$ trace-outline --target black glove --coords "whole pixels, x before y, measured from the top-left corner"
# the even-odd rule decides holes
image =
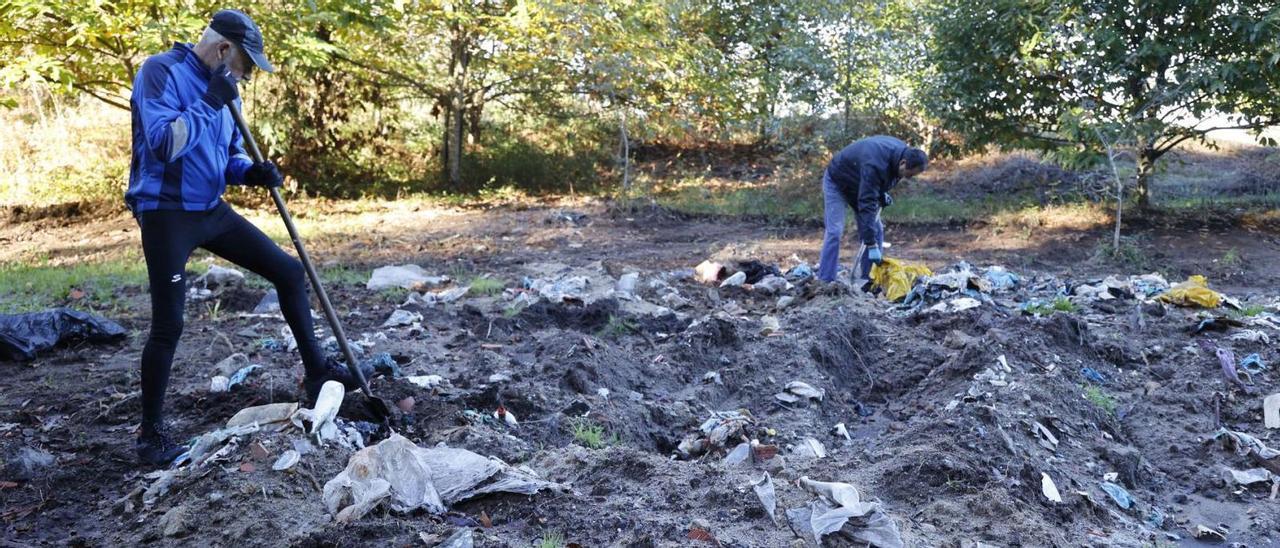
[[[277,167],[273,162],[268,161],[264,162],[256,162],[245,171],[245,185],[269,188],[279,188],[283,183],[283,177]]]
[[[214,69],[205,94],[202,98],[212,109],[219,110],[231,103],[238,97],[237,81],[227,66],[223,64]]]
[[[888,192],[882,194],[880,202],[882,208],[886,208],[893,204],[893,199]]]

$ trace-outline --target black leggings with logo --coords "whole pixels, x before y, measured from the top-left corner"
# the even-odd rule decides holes
[[[313,375],[324,371],[324,356],[313,334],[313,327],[304,269],[299,261],[285,252],[256,227],[235,212],[224,201],[210,211],[147,211],[137,215],[148,273],[152,311],[152,326],[141,357],[143,423],[157,424],[163,417],[163,404],[174,353],[184,326],[184,310],[186,289],[185,266],[193,249],[200,247],[265,278],[276,287],[282,312],[295,337],[307,374]]]

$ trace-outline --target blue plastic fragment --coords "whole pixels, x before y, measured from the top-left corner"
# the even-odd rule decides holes
[[[1084,367],[1079,371],[1086,379],[1101,384],[1106,384],[1106,379],[1102,374],[1092,368]]]
[[[1253,353],[1244,358],[1240,363],[1240,366],[1250,373],[1258,373],[1268,368],[1257,353]]]
[[[1113,500],[1120,507],[1127,510],[1133,506],[1134,501],[1130,494],[1120,485],[1110,482],[1105,481],[1101,483],[1101,487]]]
[[[369,359],[364,361],[364,365],[373,367],[374,371],[386,376],[393,378],[398,378],[402,376],[397,363],[389,353],[381,352]]]
[[[262,368],[262,365],[254,364],[240,368],[229,377],[228,388],[233,387],[241,383],[252,373],[258,369]]]

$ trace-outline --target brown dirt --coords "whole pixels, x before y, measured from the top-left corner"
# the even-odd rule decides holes
[[[1224,469],[1256,466],[1206,439],[1215,428],[1215,397],[1221,423],[1277,447],[1280,437],[1262,428],[1259,397],[1225,384],[1214,358],[1186,334],[1195,312],[1172,308],[1136,321],[1135,306],[1092,307],[1041,319],[987,306],[951,315],[897,312],[881,300],[800,286],[796,305],[777,312],[773,297],[673,280],[672,285],[693,302],[680,319],[637,316],[617,299],[587,305],[543,304],[513,313],[504,297],[477,297],[425,310],[422,330],[379,328],[404,297],[337,283],[331,289],[353,339],[385,331],[373,349],[396,355],[405,374],[442,374],[453,386],[437,394],[383,377],[373,389],[393,401],[412,395],[418,405],[395,423],[399,432],[424,445],[442,442],[531,467],[548,479],[573,485],[571,493],[489,496],[459,504],[449,516],[401,515],[379,510],[349,526],[333,524],[306,474],[272,472],[268,461],[242,473],[248,452],[183,483],[150,509],[115,503],[147,481],[132,460],[132,442],[137,413],[137,362],[147,327],[146,294],[132,297],[116,319],[134,332],[122,345],[61,348],[30,363],[1,363],[7,378],[0,413],[0,452],[6,462],[23,446],[49,451],[58,461],[27,479],[0,475],[1,536],[16,543],[89,545],[190,544],[254,546],[409,545],[489,516],[493,527],[476,529],[480,546],[526,546],[552,530],[583,546],[711,546],[688,538],[691,521],[704,519],[724,546],[789,546],[795,538],[781,512],[811,500],[794,484],[800,476],[851,483],[884,505],[910,546],[958,546],[973,542],[1028,546],[1166,545],[1198,524],[1229,528],[1228,541],[1261,546],[1280,540],[1280,510],[1262,488],[1241,489],[1222,480]],[[646,282],[714,255],[788,265],[792,254],[816,262],[819,229],[688,218],[659,211],[612,212],[602,205],[578,202],[477,210],[418,210],[389,206],[384,222],[357,233],[316,233],[313,254],[367,271],[380,264],[412,262],[439,273],[491,273],[512,288],[546,262],[612,277],[638,270],[642,297],[657,302]],[[263,349],[261,339],[276,337],[283,322],[190,306],[167,403],[178,431],[192,436],[214,429],[241,407],[294,399],[300,370],[295,354]],[[1103,231],[1006,233],[991,229],[890,228],[891,253],[940,267],[960,259],[1079,281],[1136,269],[1091,258]],[[1233,295],[1259,304],[1274,301],[1280,247],[1272,233],[1151,228],[1141,233],[1151,265],[1173,279],[1199,272]],[[713,412],[746,408],[757,420],[747,434],[783,448],[781,456],[754,466],[726,467],[717,453],[698,460],[671,459],[679,442]],[[68,260],[138,245],[131,219],[120,217],[31,231],[33,220],[0,228],[14,255],[56,244]],[[227,395],[206,393],[212,365],[236,350],[269,367]],[[303,457],[302,469],[321,485],[344,467],[347,452],[331,447]],[[803,380],[828,393],[820,404],[787,407],[772,398],[790,380]],[[778,486],[780,527],[766,518],[749,485],[767,469]],[[582,447],[570,432],[582,414],[618,440],[603,450]],[[1101,389],[1117,406],[1112,414],[1085,400],[1085,365],[1108,377]],[[1108,471],[1138,500],[1134,510],[1121,510],[1098,486]],[[1258,351],[1268,364],[1280,363],[1274,347],[1210,335],[1239,356]],[[823,441],[831,456],[816,461],[787,454],[807,436]],[[175,539],[163,535],[163,515],[185,511],[189,526]],[[516,429],[480,419],[501,404],[521,417]],[[997,365],[999,355],[1010,365],[1002,387],[974,377]],[[1041,472],[1053,477],[1065,501],[1054,505],[1041,496]],[[272,432],[254,436],[275,454],[297,434]],[[1260,395],[1274,392],[1278,376],[1272,370],[1252,378]],[[1059,440],[1056,450],[1037,443],[1035,421],[1052,430]],[[780,317],[781,335],[760,334],[763,313]],[[238,310],[266,290],[253,284],[234,298]],[[75,242],[71,233],[116,235],[111,242]],[[565,207],[588,215],[576,223],[552,215]],[[829,432],[843,421],[854,439],[847,444]],[[746,313],[717,316],[731,300]],[[360,418],[354,394],[342,416]],[[1148,524],[1154,509],[1165,517],[1163,526]],[[490,384],[489,376],[502,371],[512,380]],[[722,383],[702,381],[708,372],[719,372]],[[1228,248],[1240,259],[1222,263]]]

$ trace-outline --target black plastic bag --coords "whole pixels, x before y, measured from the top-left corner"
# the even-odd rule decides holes
[[[81,340],[97,343],[123,339],[127,332],[125,328],[113,321],[96,315],[64,308],[21,314],[0,314],[0,359],[13,360],[33,360],[37,353],[52,348],[60,343]]]

